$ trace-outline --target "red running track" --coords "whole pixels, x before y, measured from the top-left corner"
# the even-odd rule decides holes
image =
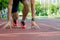
[[[27,20],[26,24],[29,24],[26,26],[28,26],[27,29],[21,29],[17,28],[9,29],[4,29],[6,30],[1,29],[4,25],[1,26],[0,31],[0,40],[60,40],[60,24],[59,26],[60,22],[60,19],[50,19],[46,18],[48,19],[42,19],[36,20],[37,23],[40,27],[40,29],[36,29],[28,28],[29,26],[30,28],[30,24],[31,25],[29,20]],[[1,19],[0,21],[2,21]]]

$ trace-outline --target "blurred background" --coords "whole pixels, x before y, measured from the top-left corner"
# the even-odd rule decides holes
[[[35,16],[40,18],[44,17],[43,18],[47,17],[45,18],[60,18],[60,0],[35,0]],[[7,18],[8,8],[8,0],[0,0],[0,18]],[[23,5],[20,1],[19,3],[19,7],[18,10],[19,16],[22,16],[22,10],[24,6]],[[29,6],[30,11],[29,12],[28,17],[31,17],[31,10]]]

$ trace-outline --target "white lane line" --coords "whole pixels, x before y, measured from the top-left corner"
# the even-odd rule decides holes
[[[56,26],[46,24],[42,23],[39,23],[40,25],[50,27],[55,29],[60,30],[60,28]]]
[[[24,35],[22,36],[26,35],[29,36],[27,35],[31,35],[34,36],[32,35],[39,36],[60,36],[60,32],[31,32],[29,33],[14,33],[4,34],[0,34],[0,36],[5,36],[3,35],[10,37],[8,36],[13,36]]]
[[[60,32],[58,31],[54,31],[56,32],[29,32],[23,33],[25,32],[21,33],[22,32],[18,33],[4,33],[7,34],[60,34]],[[1,33],[0,35],[2,35]]]

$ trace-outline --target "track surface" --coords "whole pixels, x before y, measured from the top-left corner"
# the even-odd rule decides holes
[[[15,28],[11,29],[7,29],[3,30],[2,27],[5,25],[0,25],[0,40],[60,40],[60,19],[56,19],[44,18],[40,19],[36,18],[36,21],[37,23],[40,27],[40,29],[33,29],[29,26],[31,26],[30,22],[31,24],[30,19],[27,19],[26,26],[27,24],[27,28],[25,29]],[[0,24],[4,23],[6,20],[4,21],[5,20],[0,20]]]

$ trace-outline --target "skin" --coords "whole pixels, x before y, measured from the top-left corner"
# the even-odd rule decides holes
[[[32,19],[36,18],[35,17],[35,7],[34,3],[35,5],[35,0],[31,0],[31,7],[32,15]],[[37,28],[40,29],[40,27],[36,24],[35,20],[32,20],[31,22],[31,26],[35,28],[36,30]]]
[[[26,0],[24,2],[23,0],[24,9],[23,7],[22,14],[23,12],[22,20],[25,20],[29,10],[29,2]],[[9,0],[8,11],[8,20],[7,24],[3,27],[5,29],[8,25],[12,24],[10,22],[10,17],[12,8],[13,0]],[[35,1],[33,0],[31,0],[31,5],[32,17],[33,19],[35,16],[35,12],[34,14],[35,6],[34,5]],[[16,12],[12,14],[12,18],[16,20],[18,19],[18,13]],[[37,24],[36,25],[35,21],[32,20],[32,26],[35,26],[39,28]],[[11,27],[10,26],[10,28],[11,28]]]
[[[9,26],[10,26],[11,29],[10,23],[11,24],[10,20],[11,12],[12,8],[13,0],[9,0],[8,5],[8,19],[7,24],[2,28],[4,29]]]

